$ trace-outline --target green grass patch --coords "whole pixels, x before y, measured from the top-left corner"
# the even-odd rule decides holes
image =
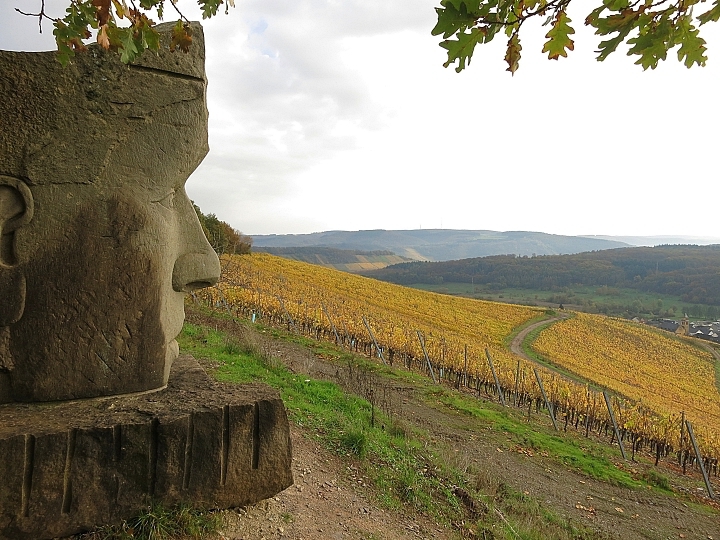
[[[196,509],[189,505],[182,505],[171,508],[166,508],[161,505],[152,505],[133,519],[125,521],[120,525],[103,527],[81,536],[82,540],[197,540],[212,537],[218,532],[222,524],[222,519],[219,514]]]
[[[626,472],[619,469],[613,464],[609,456],[619,451],[587,439],[577,439],[565,433],[561,434],[544,427],[537,423],[529,424],[521,418],[522,413],[519,409],[502,408],[498,405],[487,403],[442,389],[432,393],[432,398],[429,402],[439,402],[445,406],[468,416],[477,422],[477,429],[488,427],[511,438],[512,443],[531,449],[536,453],[544,453],[565,466],[597,479],[616,485],[629,488],[639,487],[643,485]],[[474,428],[469,424],[468,429]]]
[[[669,492],[672,491],[669,479],[664,475],[654,470],[648,470],[643,476],[643,480],[649,484],[661,490]]]
[[[506,486],[501,499],[482,491],[475,480],[476,469],[459,466],[454,461],[457,455],[454,450],[421,430],[385,415],[375,407],[374,414],[369,401],[345,392],[336,384],[289,371],[277,360],[222,333],[205,327],[187,324],[178,339],[183,350],[201,358],[209,358],[217,365],[215,377],[230,382],[264,382],[279,390],[287,408],[290,419],[330,450],[349,462],[367,481],[371,492],[382,506],[390,510],[416,511],[454,530],[457,537],[473,536],[499,538],[564,538],[597,539],[603,537],[561,519],[546,509],[536,500],[514,492]],[[493,405],[432,384],[422,375],[380,364],[372,359],[355,356],[330,344],[317,342],[268,328],[259,328],[265,333],[309,347],[325,358],[356,370],[364,370],[376,377],[411,385],[432,405],[462,413],[469,418],[466,429],[486,432],[489,427],[494,436],[544,452],[557,461],[591,476],[629,487],[637,485],[628,475],[614,467],[601,451],[589,442],[583,445],[561,438],[558,434],[528,426],[519,410],[514,415]]]
[[[279,363],[259,354],[228,353],[226,343],[228,338],[224,333],[187,324],[178,339],[182,349],[198,357],[209,358],[218,363],[216,376],[219,380],[238,383],[261,381],[279,390],[292,421],[311,430],[326,447],[340,455],[360,461],[365,466],[365,473],[383,494],[381,499],[388,508],[396,508],[406,504],[446,524],[460,518],[459,507],[449,486],[456,478],[439,475],[425,475],[421,472],[432,459],[426,448],[413,437],[409,437],[406,428],[392,428],[394,422],[376,409],[374,426],[371,420],[373,412],[369,402],[357,396],[347,394],[336,384],[292,373]]]

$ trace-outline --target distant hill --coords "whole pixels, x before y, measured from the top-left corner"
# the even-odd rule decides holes
[[[720,244],[720,236],[672,236],[668,235],[656,236],[596,236],[584,235],[585,238],[602,239],[618,241],[634,246],[644,246],[649,247],[661,245],[703,245]]]
[[[556,290],[564,287],[579,286],[625,288],[676,296],[687,302],[720,306],[720,245],[699,246],[673,245],[674,246],[632,247],[568,255],[530,257],[496,256],[441,262],[419,262],[405,263],[366,273],[370,277],[399,284],[473,283],[477,285],[487,284],[502,288],[526,288],[544,290]]]
[[[375,269],[380,269],[392,265],[410,261],[411,259],[399,256],[390,251],[384,250],[371,251],[353,250],[345,250],[334,248],[333,247],[254,247],[253,252],[264,252],[286,258],[319,265],[353,273]]]
[[[400,256],[415,260],[428,261],[445,261],[485,256],[510,254],[524,256],[569,254],[626,247],[626,243],[607,239],[557,235],[535,232],[513,231],[509,232],[431,229],[407,230],[332,231],[308,234],[286,235],[252,235],[254,248],[327,247],[346,250],[380,251],[390,251]]]

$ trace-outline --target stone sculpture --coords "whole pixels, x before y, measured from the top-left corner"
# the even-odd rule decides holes
[[[204,236],[183,186],[208,151],[202,40],[197,38],[191,53],[148,57],[143,64],[124,66],[111,54],[97,49],[77,56],[73,65],[62,69],[52,53],[1,53],[0,58],[0,93],[0,232],[0,402],[50,401],[122,394],[161,388],[167,383],[170,367],[178,352],[175,340],[183,321],[183,294],[216,283],[220,270],[218,259]]]
[[[219,260],[207,242],[184,188],[185,181],[208,151],[203,35],[197,24],[190,54],[169,52],[169,26],[160,25],[164,46],[159,55],[145,54],[139,62],[125,67],[114,54],[95,48],[76,57],[73,65],[63,69],[51,53],[0,53],[0,397],[0,540],[38,540],[63,536],[132,517],[153,501],[169,505],[184,502],[203,508],[224,508],[252,503],[271,496],[292,484],[289,424],[279,393],[263,385],[222,385],[210,379],[191,356],[178,356],[177,336],[184,320],[184,294],[218,281]]]

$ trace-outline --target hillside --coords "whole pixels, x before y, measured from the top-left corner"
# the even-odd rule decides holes
[[[577,425],[581,416],[585,425],[608,426],[608,411],[597,405],[604,402],[599,387],[613,391],[616,415],[625,422],[626,438],[651,441],[652,447],[676,447],[680,444],[679,413],[686,411],[702,430],[705,447],[713,456],[720,457],[720,440],[709,418],[720,418],[720,413],[703,405],[695,390],[701,389],[708,402],[720,402],[720,395],[714,385],[713,355],[690,339],[684,340],[622,319],[608,326],[603,321],[614,320],[598,316],[577,317],[577,321],[589,321],[582,330],[564,330],[557,314],[536,308],[433,294],[264,254],[224,258],[224,276],[219,288],[199,294],[209,302],[239,316],[283,327],[290,331],[332,341],[410,370],[419,371],[436,380],[456,385],[461,381],[471,388],[494,388],[499,392],[513,394],[542,408],[547,394],[556,412]],[[544,319],[554,323],[547,332],[559,329],[559,338],[542,351],[543,364],[517,356],[508,345],[522,326]],[[657,401],[656,397],[670,395],[662,389],[679,386],[678,365],[683,371],[682,389],[672,391],[672,401]],[[536,371],[546,384],[544,393],[533,375]],[[570,363],[565,354],[582,360],[580,367]],[[575,342],[564,339],[574,332]]]
[[[307,234],[285,235],[252,235],[255,248],[278,247],[328,247],[345,250],[388,251],[413,260],[430,261],[445,261],[466,258],[505,254],[513,254],[523,256],[576,253],[629,246],[622,242],[604,239],[556,235],[536,232],[515,231],[511,232],[433,229],[423,230],[406,230],[332,231]]]
[[[571,429],[563,433],[555,432],[544,413],[502,406],[490,395],[441,388],[428,381],[380,365],[339,347],[242,321],[202,316],[189,305],[189,320],[206,327],[184,332],[181,347],[192,351],[198,358],[213,358],[205,365],[223,377],[236,372],[251,372],[253,380],[263,380],[282,391],[291,420],[295,485],[271,499],[249,507],[224,512],[223,538],[251,540],[291,538],[381,538],[388,540],[485,538],[506,539],[603,540],[684,538],[690,540],[716,539],[718,508],[696,490],[703,483],[697,472],[684,474],[670,464],[656,468],[651,460],[639,455],[634,462],[621,462],[616,446],[607,446],[607,437],[587,437]],[[272,356],[259,361],[243,353],[227,354],[231,343],[244,350],[272,351]],[[349,406],[352,396],[379,396],[374,426],[371,404],[364,400],[363,407]],[[349,393],[345,396],[330,392],[336,385]],[[372,392],[365,386],[370,378]],[[219,336],[218,327],[228,333]]]
[[[212,332],[192,330],[194,347],[214,347],[224,355],[219,371],[224,378],[232,370],[250,370],[251,380],[262,377],[282,386],[284,399],[299,426],[314,429],[329,439],[326,446],[350,461],[333,469],[334,484],[317,486],[315,466],[305,465],[296,479],[309,497],[276,497],[275,520],[285,512],[298,512],[297,528],[287,520],[282,529],[295,535],[342,531],[327,523],[327,515],[365,531],[365,525],[350,519],[358,510],[352,499],[333,496],[361,485],[389,504],[393,512],[446,500],[451,508],[467,509],[469,514],[446,521],[453,530],[424,530],[417,538],[462,536],[470,526],[474,534],[488,538],[645,538],[658,540],[682,534],[684,538],[708,538],[717,522],[712,510],[688,510],[702,493],[702,480],[693,464],[692,448],[680,427],[681,417],[691,421],[707,464],[720,456],[720,440],[717,435],[718,391],[714,384],[713,355],[695,343],[630,322],[596,316],[563,319],[543,310],[427,293],[264,254],[223,258],[224,275],[218,289],[198,292],[195,300],[222,313],[228,330],[251,328],[260,342],[253,349],[271,355],[253,369],[242,355],[243,346]],[[483,504],[507,503],[508,486],[535,507],[545,506],[566,520],[592,528],[598,535],[556,530],[535,536],[515,532],[522,519],[513,503],[485,512]],[[524,344],[536,341],[545,363],[524,359],[508,349],[516,331],[544,317],[547,328],[534,330]],[[328,385],[314,381],[317,376],[337,383],[368,400],[361,410],[346,405]],[[608,391],[628,457],[622,461],[599,386]],[[289,359],[284,339],[315,349],[318,356]],[[404,434],[387,446],[401,452],[402,460],[389,456],[380,442],[395,433],[398,418]],[[387,509],[383,538],[405,538]],[[429,496],[421,495],[422,484],[440,481],[451,489],[432,487]],[[417,455],[414,450],[427,451],[403,473],[404,460]],[[328,424],[319,425],[320,407],[327,407]],[[318,465],[326,475],[332,459],[325,457]],[[249,512],[263,524],[263,508]],[[408,425],[421,438],[410,443]],[[553,430],[548,411],[553,410],[558,426]],[[313,463],[313,456],[302,454],[301,464]],[[640,403],[626,400],[631,388]],[[244,531],[253,529],[253,523],[237,524]],[[537,532],[538,520],[524,530]],[[290,369],[281,374],[278,359]],[[717,485],[717,470],[713,468],[711,482]],[[582,327],[564,327],[577,319]],[[538,386],[541,377],[547,402]],[[339,418],[346,411],[349,425]],[[552,340],[539,341],[547,332]]]
[[[366,273],[370,277],[399,284],[471,283],[477,285],[491,285],[498,288],[520,288],[544,290],[560,290],[565,287],[577,286],[623,288],[676,296],[685,302],[718,306],[720,302],[720,245],[697,246],[675,245],[667,246],[624,248],[568,255],[528,257],[496,256],[441,262],[417,262],[405,263]]]
[[[384,268],[388,266],[412,261],[411,259],[399,256],[390,251],[375,251],[347,250],[325,247],[256,247],[253,251],[267,253],[289,259],[305,262],[352,273]]]

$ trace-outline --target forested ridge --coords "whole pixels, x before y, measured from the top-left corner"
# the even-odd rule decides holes
[[[674,295],[687,302],[720,306],[720,245],[699,246],[691,245],[665,245],[652,247],[622,248],[568,255],[554,255],[530,257],[509,255],[492,256],[441,262],[409,262],[363,273],[370,277],[399,284],[436,284],[449,282],[496,286],[500,288],[529,288],[543,290],[552,290],[573,286],[629,288],[645,292]]]

